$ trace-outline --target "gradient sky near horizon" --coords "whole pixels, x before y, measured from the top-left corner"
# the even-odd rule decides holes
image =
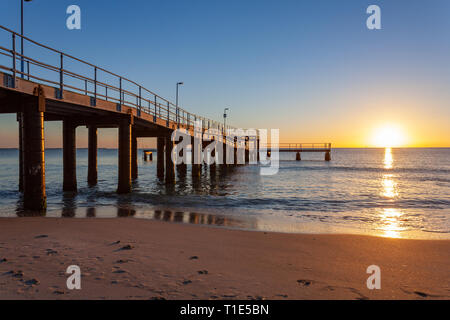
[[[404,146],[450,147],[450,1],[442,0],[429,1],[405,0],[392,1],[370,0],[341,1],[287,0],[168,1],[34,0],[25,4],[25,34],[35,40],[98,65],[135,81],[171,100],[175,100],[175,83],[182,80],[185,84],[180,90],[180,105],[189,111],[221,121],[224,106],[231,109],[229,120],[234,126],[248,128],[280,128],[281,142],[332,142],[335,147],[369,147],[376,129],[388,125],[399,127],[405,136]],[[20,31],[20,0],[1,0],[0,5],[0,25]],[[17,147],[17,125],[14,115],[0,115],[0,147]],[[70,31],[66,27],[66,8],[72,4],[80,5],[82,12],[82,29]],[[382,14],[382,30],[368,30],[366,26],[366,8],[372,4],[380,5]],[[60,147],[62,139],[60,123],[46,123],[46,147]],[[99,147],[115,147],[117,143],[117,129],[101,129],[99,137]],[[77,145],[84,148],[87,144],[87,129],[78,128]],[[0,45],[6,44],[6,34],[0,30]],[[152,142],[140,142],[141,146],[149,147]]]

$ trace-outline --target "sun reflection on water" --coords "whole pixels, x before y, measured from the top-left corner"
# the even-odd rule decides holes
[[[385,148],[384,166],[385,169],[392,169],[393,167],[393,162],[392,149],[390,147],[386,147],[388,148]]]
[[[403,212],[395,208],[382,208],[380,211],[380,219],[381,225],[382,235],[386,237],[399,238],[401,237],[400,232],[402,229],[400,221],[403,214]],[[397,184],[394,179],[395,175],[388,173],[390,174],[384,174],[381,182],[382,186],[381,195],[389,199],[390,200],[394,200],[398,195]],[[392,153],[392,149],[388,147],[385,150],[385,155],[383,163],[384,165],[384,169],[392,169],[393,167],[394,161]]]
[[[384,197],[392,199],[396,197],[398,194],[396,186],[396,182],[393,179],[393,175],[391,174],[385,174],[384,176],[383,174],[382,186],[383,184],[382,194]]]
[[[403,229],[400,223],[400,217],[404,214],[400,210],[393,208],[384,208],[381,213],[382,231],[383,231],[382,235],[386,237],[397,238],[401,237],[400,233]]]

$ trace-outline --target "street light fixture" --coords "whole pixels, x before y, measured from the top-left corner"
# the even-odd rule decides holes
[[[26,2],[30,2],[33,0],[20,0],[21,2],[21,77],[23,80],[24,76],[24,57],[23,59],[24,51],[24,42],[23,38],[24,32],[24,20],[23,15],[24,1]]]
[[[226,108],[225,107],[223,116],[224,120],[224,129],[223,127],[224,132],[222,133],[225,133],[226,127],[226,121],[227,115],[227,111],[230,111],[230,108]]]
[[[178,108],[179,94],[179,87],[180,85],[184,85],[184,83],[182,82],[177,82],[176,87],[176,119],[178,124],[179,112]]]

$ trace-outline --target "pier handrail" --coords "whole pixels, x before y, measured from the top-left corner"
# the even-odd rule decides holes
[[[14,82],[18,75],[42,83],[54,85],[59,88],[61,98],[64,91],[69,91],[82,93],[95,99],[99,98],[114,102],[124,106],[132,107],[140,112],[144,112],[167,121],[172,121],[178,124],[178,126],[194,126],[195,121],[201,121],[203,129],[216,128],[222,131],[234,128],[228,124],[225,129],[223,124],[218,121],[210,119],[191,113],[134,81],[93,64],[33,40],[1,25],[0,30],[4,31],[10,34],[11,38],[11,48],[6,48],[0,45],[0,55],[8,57],[12,59],[12,63],[11,67],[0,64],[0,69],[11,72]],[[22,38],[24,41],[37,46],[58,55],[59,60],[59,65],[55,65],[38,60],[21,54],[16,49],[16,38]],[[88,67],[93,71],[94,77],[85,74],[81,74],[68,70],[64,65],[69,59],[82,64]],[[99,81],[98,76],[99,71],[108,75],[114,77],[118,84],[112,84],[107,81]],[[59,74],[59,80],[50,79],[45,73],[40,73],[34,70],[40,70],[39,68]],[[84,86],[80,87],[72,84],[65,83],[66,76],[73,80],[82,81]],[[23,60],[27,67],[23,72],[16,67],[18,62]],[[132,86],[132,89],[125,89],[125,85]],[[31,72],[30,66],[37,67]],[[97,89],[104,90],[101,94]],[[94,86],[91,90],[88,85]]]
[[[276,145],[279,149],[289,149],[304,150],[325,149],[331,149],[331,143],[280,143]],[[267,148],[269,149],[273,146],[269,143],[270,144],[261,144],[260,148]]]

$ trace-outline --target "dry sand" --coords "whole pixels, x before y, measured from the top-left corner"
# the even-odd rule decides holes
[[[404,240],[352,235],[322,235],[288,234],[242,231],[128,218],[102,219],[0,218],[0,299],[262,299],[450,299],[450,240]],[[79,265],[82,275],[81,290],[67,290],[65,269],[70,265]],[[381,269],[381,290],[369,290],[366,285],[368,265],[378,265]]]

